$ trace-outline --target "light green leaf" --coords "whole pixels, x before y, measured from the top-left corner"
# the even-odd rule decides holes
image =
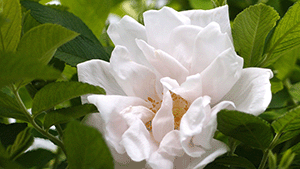
[[[71,12],[77,16],[92,30],[94,34],[98,37],[100,36],[105,25],[105,22],[107,18],[111,8],[113,4],[113,0],[100,0],[102,1],[96,0],[90,0],[87,4],[86,0],[61,0],[62,5],[68,6],[70,8],[70,12]]]
[[[25,80],[31,79],[35,79],[52,80],[59,78],[61,74],[59,71],[46,65],[41,64],[41,63],[36,60],[34,60],[29,57],[23,57],[22,55],[18,55],[10,53],[2,53],[0,56],[0,88],[4,87],[5,86]]]
[[[34,140],[34,139],[31,133],[32,128],[28,127],[27,128],[18,134],[15,141],[14,140],[14,144],[10,146],[8,146],[7,151],[9,153],[11,161],[12,160],[14,160],[26,150],[31,146]]]
[[[297,2],[286,12],[285,16],[281,19],[279,23],[275,29],[274,33],[271,38],[267,46],[266,53],[266,60],[260,65],[266,67],[267,66],[271,64],[277,60],[282,56],[291,50],[300,47],[300,40],[299,42],[300,34],[300,2]]]
[[[99,41],[92,32],[79,18],[72,14],[66,11],[63,11],[42,5],[38,3],[29,1],[22,1],[21,4],[29,10],[31,10],[31,14],[38,22],[43,23],[51,23],[58,24],[73,31],[80,33],[80,35],[73,40],[64,45],[58,49],[56,55],[54,56],[64,61],[68,64],[74,66],[81,62],[92,59],[101,59],[107,61],[109,61],[110,56],[106,52],[102,45],[101,45]]]
[[[70,120],[78,118],[90,113],[93,113],[98,111],[96,107],[94,105],[90,104],[84,104],[86,105],[81,105],[67,108],[55,110],[50,112],[45,115],[44,126],[44,127],[47,131],[52,125],[64,123],[69,122]]]
[[[203,9],[208,10],[206,9],[211,9],[213,8],[213,4],[212,4],[211,0],[189,0],[190,4],[192,7],[192,8],[197,9]]]
[[[33,114],[41,113],[41,112],[49,109],[52,108],[58,104],[76,97],[87,94],[105,94],[105,92],[102,88],[85,83],[77,82],[69,81],[71,82],[59,82],[51,83],[47,85],[37,92],[33,100],[32,111]]]
[[[14,52],[16,49],[20,39],[21,33],[21,7],[19,1],[20,0],[2,0],[3,8],[3,12],[0,11],[0,15],[5,19],[3,24],[0,25],[0,51],[7,51]]]
[[[289,91],[289,92],[294,99],[298,101],[300,101],[300,82],[297,83],[292,85]]]
[[[21,111],[17,102],[18,101],[14,100],[16,99],[0,91],[0,106],[6,107],[12,109],[19,111]]]
[[[271,124],[274,129],[276,133],[281,133],[289,131],[296,130],[300,129],[300,106],[299,106],[295,108],[286,113]]]
[[[263,150],[268,147],[271,142],[273,138],[273,134],[270,126],[269,123],[262,119],[253,115],[248,114],[236,111],[222,110],[217,114],[218,130],[222,132],[222,133],[226,135],[234,138],[250,146],[258,148]]]
[[[296,155],[297,154],[293,153],[291,149],[289,149],[285,151],[279,164],[278,168],[281,169],[289,169],[289,167],[292,163],[294,159],[294,158]]]
[[[113,160],[111,156],[110,152],[103,139],[100,133],[97,129],[87,126],[83,125],[76,121],[73,121],[68,124],[64,134],[64,141],[67,154],[67,158],[69,163],[69,168],[76,169],[88,169],[92,168],[99,169],[97,168],[113,169]]]
[[[276,93],[284,88],[282,81],[275,77],[276,78],[273,78],[270,80],[271,84],[271,89],[272,93]]]
[[[258,62],[262,60],[262,55],[264,47],[265,40],[268,34],[271,30],[276,24],[276,21],[280,18],[278,14],[272,7],[263,4],[259,4],[250,7],[246,9],[239,14],[237,16],[234,21],[232,30],[233,34],[234,44],[236,49],[240,56],[244,58],[244,67],[256,66]]]
[[[42,63],[47,64],[51,59],[55,52],[57,48],[79,35],[78,33],[74,32],[63,27],[59,25],[52,24],[46,23],[48,24],[43,24],[35,27],[28,31],[22,38],[17,49],[17,52],[24,55],[29,55],[33,58],[35,58]]]

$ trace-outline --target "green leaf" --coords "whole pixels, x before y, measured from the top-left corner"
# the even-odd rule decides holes
[[[12,118],[20,120],[25,121],[27,122],[28,120],[26,116],[20,111],[14,110],[16,109],[11,109],[6,107],[2,107],[0,104],[0,117],[8,118]]]
[[[86,105],[81,105],[67,108],[55,110],[50,112],[45,115],[44,126],[44,127],[47,131],[52,125],[64,123],[71,121],[73,119],[75,119],[83,116],[87,114],[96,112],[98,111],[96,107],[94,105],[90,104],[84,104]]]
[[[13,52],[15,51],[20,39],[21,33],[21,7],[19,1],[20,0],[2,0],[3,10],[2,14],[1,12],[0,15],[5,19],[4,24],[0,24],[0,51],[9,51]]]
[[[296,48],[300,47],[300,40],[299,42],[300,34],[300,12],[299,14],[300,6],[300,2],[296,2],[287,12],[283,18],[281,19],[279,23],[275,29],[274,33],[271,38],[267,46],[266,54],[266,59],[262,64],[261,66],[267,66],[271,64],[277,60],[287,52]]]
[[[74,82],[70,81],[71,82],[59,82],[51,83],[47,85],[43,88],[37,92],[33,100],[32,111],[33,114],[37,114],[41,112],[49,109],[52,108],[58,104],[76,97],[87,94],[105,94],[105,92],[102,88],[85,83],[78,82]]]
[[[49,161],[55,157],[55,154],[48,150],[42,149],[38,149],[36,150],[32,150],[27,152],[23,154],[19,157],[16,159],[16,163],[17,162],[23,166],[27,168],[34,168],[32,167],[39,168],[43,168]]]
[[[0,91],[0,106],[1,106],[12,109],[19,111],[21,111],[17,102],[18,101],[14,100],[16,99],[8,95],[7,94]]]
[[[79,35],[78,33],[71,31],[59,25],[52,24],[46,23],[48,24],[43,24],[35,27],[30,30],[26,33],[24,35],[20,41],[19,45],[17,49],[17,52],[24,55],[28,55],[46,65],[49,62],[56,51],[57,48]]]
[[[297,100],[298,101],[300,101],[300,82],[297,83],[291,86],[291,87],[289,91],[289,92],[293,98]]]
[[[258,117],[248,114],[236,111],[222,110],[217,114],[218,130],[222,132],[222,133],[226,135],[234,138],[249,145],[250,146],[258,148],[263,150],[264,149],[268,147],[271,142],[273,138],[273,134],[270,126],[269,123],[262,119]]]
[[[279,165],[278,168],[281,169],[288,169],[289,167],[292,163],[296,154],[291,151],[293,150],[289,149],[283,154],[283,155]]]
[[[31,29],[41,24],[38,22],[31,16],[30,11],[27,11],[24,15],[22,29],[23,34],[24,34],[30,30]]]
[[[293,130],[297,130],[300,129],[300,106],[299,106],[295,108],[286,113],[282,116],[276,120],[271,124],[274,129],[276,133],[281,133]]]
[[[4,147],[8,147],[8,146],[13,144],[18,134],[22,131],[27,127],[27,123],[18,123],[8,124],[8,125],[0,123],[0,141]]]
[[[68,124],[64,134],[64,141],[67,154],[67,158],[69,163],[69,168],[76,169],[102,168],[107,168],[105,169],[113,168],[113,160],[111,156],[110,152],[103,139],[100,133],[97,129],[87,126],[83,125],[76,121],[73,121]]]
[[[212,4],[211,0],[189,0],[191,7],[195,9],[204,9],[206,10],[211,9],[213,8],[213,4]]]
[[[6,158],[0,156],[0,167],[6,169],[25,169],[17,163]]]
[[[258,62],[262,60],[262,55],[264,47],[264,43],[267,36],[271,29],[276,25],[276,21],[280,18],[278,13],[271,7],[263,4],[259,4],[250,7],[246,9],[239,14],[237,16],[234,21],[232,30],[233,34],[234,44],[236,49],[240,56],[244,58],[244,63],[245,67],[256,66]]]
[[[288,131],[282,134],[277,142],[277,144],[279,144],[291,139],[295,137],[300,134],[300,130],[290,130],[292,131]]]
[[[48,66],[42,64],[36,60],[32,59],[29,58],[31,57],[25,57],[21,55],[17,55],[12,53],[2,53],[0,56],[0,88],[4,87],[5,86],[25,80],[32,79],[36,79],[53,80],[59,78],[61,73],[55,69]]]
[[[272,93],[276,93],[283,89],[284,87],[282,81],[275,77],[276,78],[273,78],[270,80],[271,84],[271,89]]]
[[[58,24],[73,31],[80,33],[78,37],[59,48],[55,56],[56,57],[64,61],[68,64],[75,66],[79,63],[87,60],[94,59],[101,59],[107,61],[109,61],[110,56],[105,52],[105,50],[98,40],[92,32],[79,18],[72,14],[66,11],[63,11],[42,5],[38,3],[34,2],[26,1],[22,1],[21,4],[29,10],[31,10],[31,14],[38,22],[43,23],[51,23]]]
[[[68,6],[70,8],[70,12],[71,12],[77,16],[92,30],[94,34],[98,37],[102,34],[103,29],[105,26],[105,22],[107,18],[111,8],[113,5],[113,1],[111,0],[100,0],[102,1],[96,0],[90,0],[88,3],[84,0],[61,0],[62,5]]]
[[[237,156],[229,156],[225,157],[218,158],[213,162],[216,164],[228,166],[228,165],[232,167],[241,167],[245,169],[256,169],[256,168],[250,161],[243,157]]]
[[[291,146],[291,150],[299,155],[300,153],[300,142],[298,143],[292,147]]]
[[[269,169],[276,169],[277,167],[277,155],[276,154],[274,155],[271,150],[270,150],[268,154],[268,163]]]
[[[7,152],[9,153],[11,161],[12,160],[14,160],[26,150],[31,146],[34,140],[34,139],[31,133],[32,128],[28,127],[27,128],[18,134],[15,141],[14,141],[13,145],[9,146],[8,145]]]

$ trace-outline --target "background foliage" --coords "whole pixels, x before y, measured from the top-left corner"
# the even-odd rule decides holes
[[[147,10],[160,8],[155,1],[133,0],[61,0],[61,6],[45,4],[50,0],[0,0],[0,168],[81,168],[114,168],[111,155],[101,135],[97,130],[80,123],[84,116],[97,111],[95,106],[88,104],[82,105],[79,96],[87,94],[105,94],[104,90],[98,87],[78,82],[76,71],[76,64],[92,59],[100,59],[108,61],[114,46],[106,34],[107,26],[115,19],[128,15],[142,23],[142,13]],[[273,70],[275,77],[271,80],[273,97],[271,103],[266,111],[258,117],[240,112],[224,110],[218,113],[218,130],[215,137],[228,144],[231,149],[228,153],[218,158],[205,168],[232,168],[261,169],[268,168],[273,169],[300,168],[300,55],[300,2],[294,0],[169,0],[166,5],[179,11],[193,9],[210,9],[228,3],[234,43],[237,52],[245,61],[244,67],[267,67]],[[35,138],[44,138],[51,141],[59,147],[54,151],[43,149],[28,150]],[[11,123],[11,119],[15,119],[16,123]]]

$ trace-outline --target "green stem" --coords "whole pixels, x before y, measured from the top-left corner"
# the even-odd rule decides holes
[[[268,155],[269,151],[271,151],[277,144],[277,142],[279,138],[281,135],[281,133],[277,133],[273,139],[271,143],[267,149],[265,151],[264,149],[263,156],[263,157],[260,164],[258,169],[264,169],[267,161],[268,159]]]
[[[24,104],[18,92],[18,88],[14,88],[16,87],[12,85],[11,88],[13,92],[16,97],[16,99],[24,114],[27,118],[29,123],[31,123],[34,128],[39,132],[50,140],[55,144],[59,146],[65,154],[67,154],[66,153],[63,142],[61,141],[57,138],[44,130],[35,122],[34,118],[32,118],[30,114]]]
[[[55,126],[60,138],[63,138],[63,131],[60,124],[59,124],[55,125]]]

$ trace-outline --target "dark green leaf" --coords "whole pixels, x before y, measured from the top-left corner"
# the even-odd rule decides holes
[[[267,57],[262,66],[267,66],[271,64],[281,57],[281,56],[294,49],[299,47],[300,45],[300,40],[299,42],[300,34],[300,12],[299,14],[300,6],[300,2],[296,2],[287,12],[283,18],[280,21],[274,32],[270,41],[267,47]]]
[[[55,154],[48,150],[42,149],[39,149],[35,150],[29,151],[23,154],[19,157],[16,159],[16,163],[17,162],[23,166],[27,168],[33,168],[31,167],[41,168],[46,165],[49,161],[55,157]]]
[[[300,106],[299,106],[295,108],[286,113],[271,124],[274,129],[276,133],[281,133],[293,130],[299,130],[300,128]]]
[[[65,146],[67,153],[67,157],[69,164],[69,168],[76,169],[102,168],[107,168],[105,169],[113,168],[113,160],[111,156],[110,152],[103,139],[99,131],[91,127],[83,125],[76,121],[70,122],[65,130],[64,136],[64,140]]]
[[[0,140],[3,146],[6,147],[13,144],[18,134],[22,131],[27,127],[27,123],[18,123],[8,124],[8,125],[0,123]]]
[[[18,111],[14,109],[6,108],[8,107],[2,107],[0,104],[0,117],[11,118],[18,119],[24,121],[28,121],[27,117],[20,111]]]
[[[32,111],[33,115],[49,109],[52,108],[58,104],[76,97],[87,94],[105,94],[105,92],[102,88],[85,83],[78,82],[74,82],[70,81],[71,82],[59,82],[51,83],[45,86],[45,87],[38,91],[33,100]]]
[[[8,159],[0,156],[0,168],[7,169],[24,169],[24,168],[15,162]]]
[[[260,149],[264,149],[268,147],[271,142],[273,138],[273,134],[270,126],[269,123],[262,119],[258,117],[248,114],[236,111],[223,110],[218,113],[217,117],[218,125],[218,130],[222,132],[224,134],[228,136],[230,136],[250,146],[255,147]]]
[[[40,79],[51,80],[59,78],[61,73],[55,69],[48,66],[42,64],[36,60],[32,59],[29,58],[31,57],[25,57],[21,55],[18,55],[10,53],[2,53],[0,56],[0,88],[4,87],[4,86],[19,82],[23,80],[34,79]]]
[[[291,86],[291,87],[289,91],[289,92],[294,99],[298,101],[300,101],[300,82],[299,82],[295,84]]]
[[[17,49],[17,52],[24,55],[28,55],[32,57],[32,59],[36,59],[42,63],[46,65],[49,62],[56,51],[57,48],[79,35],[78,33],[71,31],[59,25],[52,24],[46,23],[47,24],[42,24],[33,28],[23,35],[22,39],[20,41],[19,45]]]
[[[245,67],[255,66],[258,62],[262,60],[262,55],[264,47],[264,43],[267,36],[271,29],[276,25],[276,21],[280,18],[278,14],[272,7],[263,4],[259,4],[250,7],[246,9],[237,16],[234,21],[233,26],[233,34],[234,44],[236,49],[240,56],[244,58],[244,63]]]
[[[49,129],[52,125],[69,122],[70,120],[78,118],[90,113],[93,113],[98,111],[96,107],[94,105],[90,104],[84,104],[86,105],[81,105],[57,110],[50,112],[45,115],[44,126],[45,129]]]
[[[300,153],[300,142],[298,143],[292,147],[291,146],[291,150],[299,155]]]
[[[234,167],[240,167],[244,169],[256,169],[256,168],[250,161],[243,157],[237,156],[228,156],[226,157],[222,157],[215,160],[214,163],[216,164],[228,166],[228,165]]]
[[[0,25],[0,51],[9,51],[14,52],[19,42],[21,34],[21,9],[20,5],[19,0],[4,0],[0,3],[3,5],[3,11],[1,14],[4,19],[5,19],[3,23],[5,23]]]
[[[13,145],[8,146],[7,150],[10,156],[10,159],[13,160],[14,160],[26,150],[31,146],[34,140],[34,139],[31,133],[32,128],[28,127],[27,128],[20,132],[17,136],[15,141],[14,141]]]
[[[41,24],[38,22],[31,16],[30,11],[27,11],[24,16],[22,28],[23,35],[24,34],[30,30],[31,29]]]
[[[66,11],[63,11],[42,5],[38,3],[27,1],[22,1],[21,4],[29,10],[31,10],[31,14],[38,22],[43,23],[52,23],[61,25],[73,31],[80,33],[78,37],[66,44],[59,48],[55,56],[60,59],[73,66],[81,62],[92,59],[101,59],[109,62],[109,55],[105,51],[103,47],[95,36],[92,32],[79,18],[72,14]]]
[[[300,130],[290,130],[292,131],[288,131],[281,135],[278,141],[277,140],[277,144],[279,144],[286,141],[291,139],[295,137],[300,134]]]

